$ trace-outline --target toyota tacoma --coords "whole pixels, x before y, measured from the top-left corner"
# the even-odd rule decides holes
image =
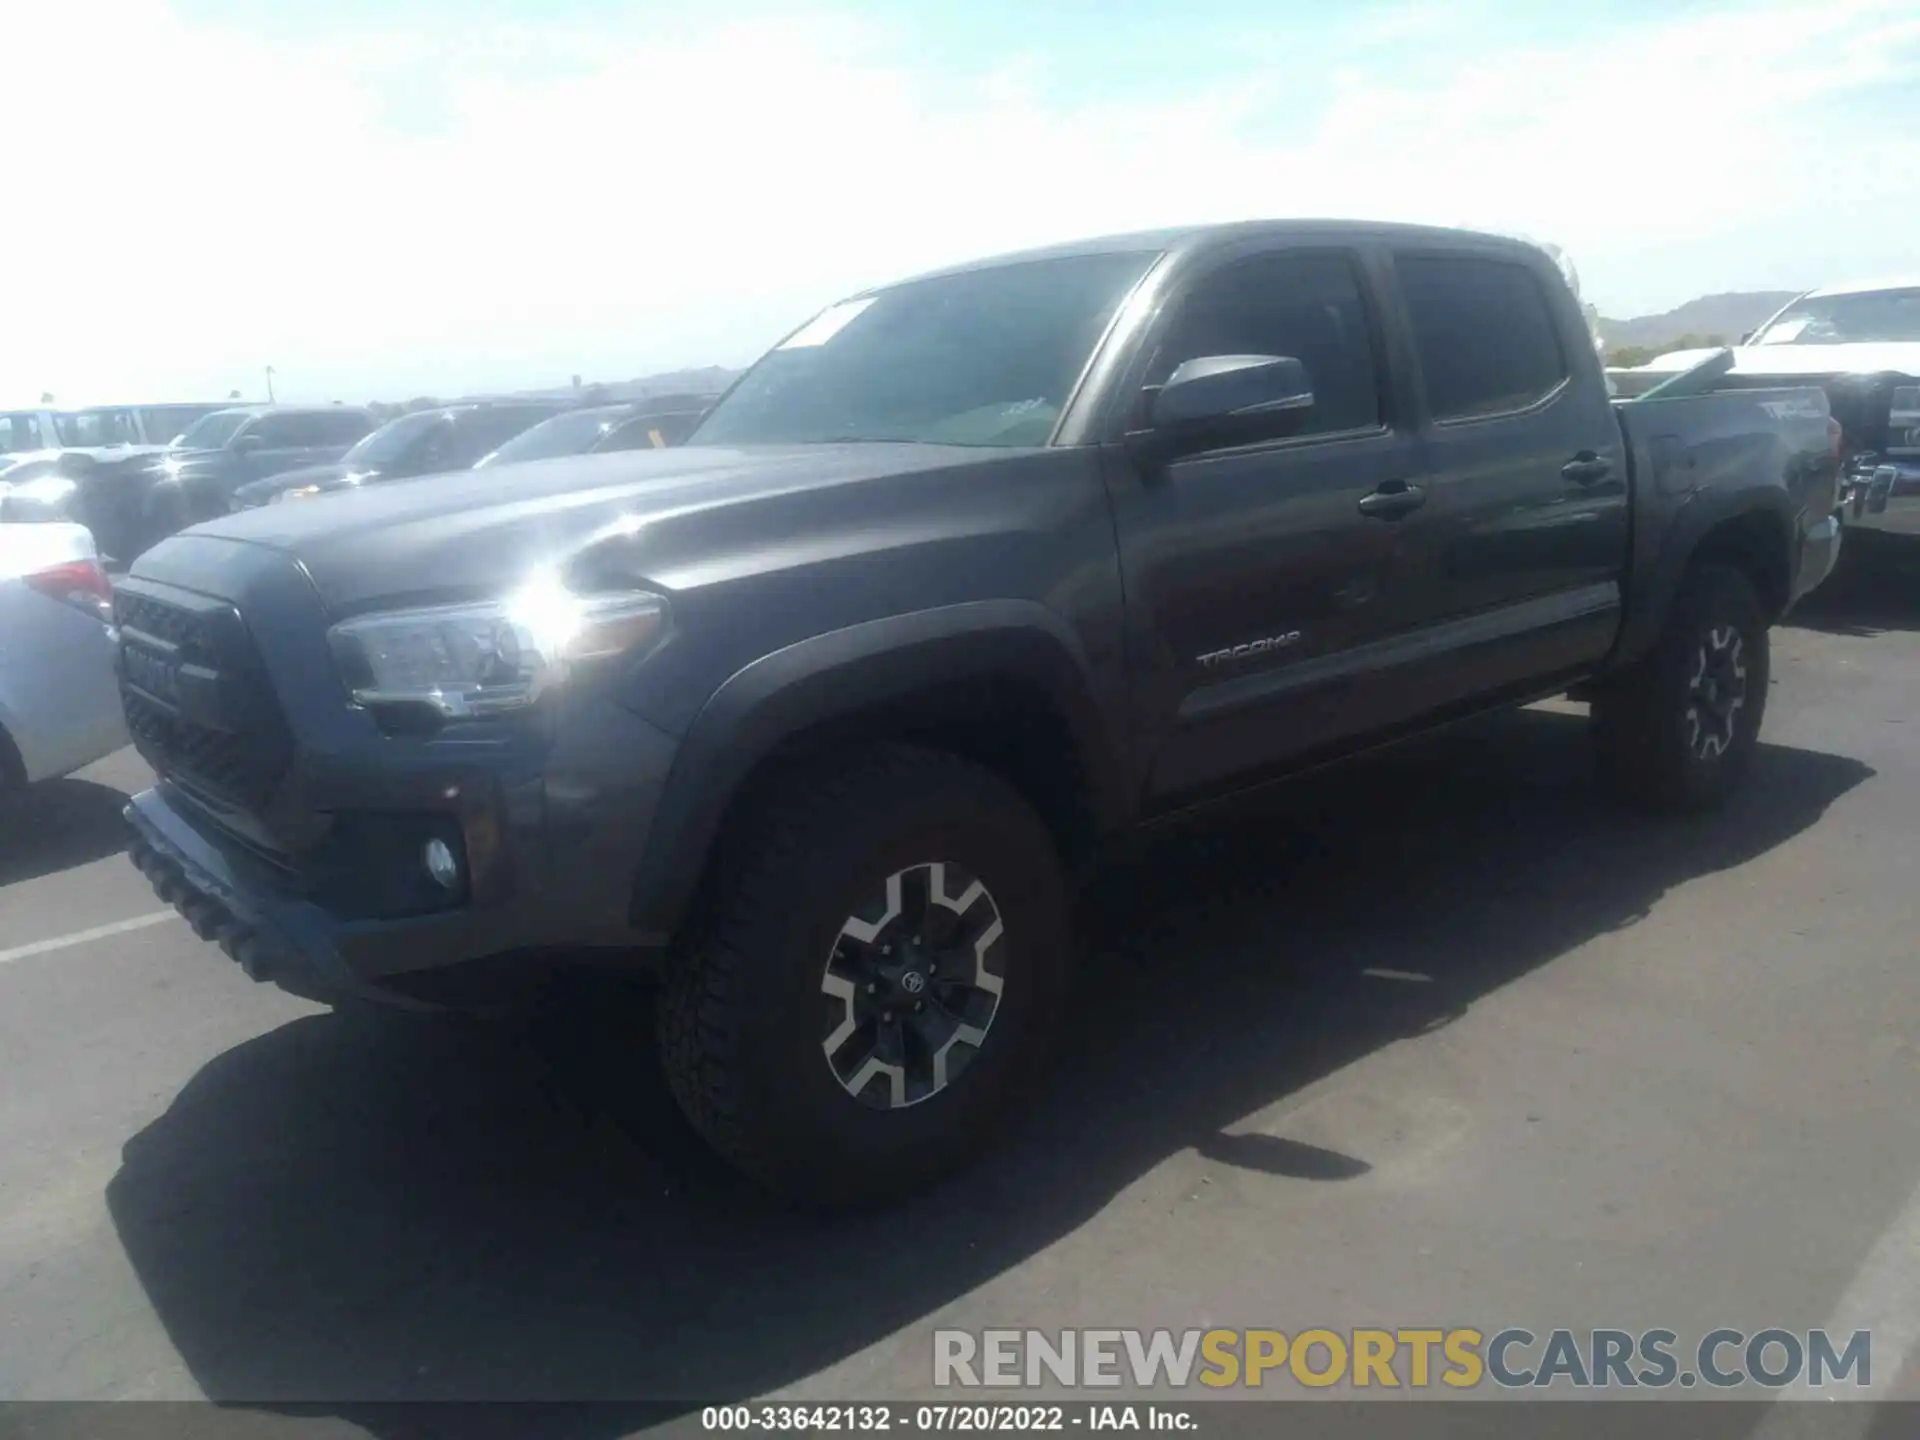
[[[1298,771],[1484,710],[1572,692],[1588,698],[1598,762],[1615,792],[1661,810],[1715,806],[1747,775],[1768,694],[1768,630],[1835,562],[1839,429],[1817,387],[1610,398],[1578,301],[1550,256],[1531,244],[1467,232],[1338,222],[1253,222],[1085,242],[946,270],[836,303],[785,338],[731,387],[682,447],[555,459],[390,484],[212,519],[145,552],[116,594],[121,686],[130,729],[158,779],[128,805],[132,858],[163,896],[252,975],[315,998],[434,1009],[492,1003],[572,964],[602,964],[654,979],[661,1053],[677,1102],[715,1148],[775,1191],[820,1204],[894,1195],[964,1160],[1043,1058],[1069,983],[1071,890],[1115,844]]]

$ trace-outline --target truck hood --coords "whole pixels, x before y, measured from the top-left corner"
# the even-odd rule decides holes
[[[232,513],[194,526],[185,536],[217,538],[285,551],[303,565],[328,609],[338,616],[383,607],[504,593],[542,569],[564,565],[594,546],[618,549],[623,573],[651,579],[698,553],[731,546],[776,544],[792,533],[784,511],[747,521],[744,511],[825,487],[869,484],[1017,455],[1013,450],[909,444],[866,443],[739,448],[697,447],[608,453],[430,475]],[[167,570],[165,541],[133,568]]]
[[[1920,342],[1878,342],[1849,344],[1778,345],[1735,348],[1734,374],[1758,376],[1807,377],[1892,372],[1920,375]],[[1639,369],[1654,372],[1681,372],[1719,352],[1715,348],[1671,352],[1658,357]]]

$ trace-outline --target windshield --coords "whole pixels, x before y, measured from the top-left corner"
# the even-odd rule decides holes
[[[251,417],[244,411],[221,411],[205,416],[187,428],[173,443],[181,449],[217,449],[223,447]]]
[[[1046,444],[1074,385],[1119,305],[1155,258],[1154,254],[1125,252],[1012,263],[909,283],[830,307],[759,361],[686,442],[695,445],[888,441],[1014,447]]]
[[[418,412],[398,418],[367,435],[344,454],[342,463],[350,467],[368,465],[386,467],[404,458],[420,440],[444,423],[445,412],[435,410]]]
[[[1838,295],[1798,300],[1767,326],[1752,340],[1755,345],[1799,344],[1804,345],[1885,342],[1920,342],[1920,287]]]
[[[581,454],[589,450],[625,410],[616,407],[587,409],[559,415],[535,425],[509,440],[477,463],[475,468]]]

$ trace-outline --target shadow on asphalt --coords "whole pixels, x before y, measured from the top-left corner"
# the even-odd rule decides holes
[[[119,853],[125,848],[127,825],[122,813],[128,797],[116,788],[69,777],[34,786],[0,812],[0,888],[49,875]]]
[[[1788,623],[1798,628],[1866,639],[1888,631],[1920,631],[1920,537],[1890,537],[1856,532],[1847,536],[1840,562],[1832,576],[1801,603]]]
[[[1094,890],[1081,999],[1048,1088],[977,1168],[892,1214],[825,1218],[782,1210],[731,1178],[692,1139],[655,1076],[641,1016],[606,1008],[555,1031],[508,1035],[384,1017],[325,1015],[295,1021],[217,1057],[128,1145],[106,1198],[125,1251],[185,1363],[208,1396],[265,1408],[334,1414],[387,1436],[412,1433],[402,1413],[354,1402],[423,1398],[704,1402],[750,1397],[802,1378],[916,1323],[1076,1229],[1169,1155],[1188,1149],[1278,1178],[1272,1203],[1284,1208],[1290,1184],[1338,1184],[1367,1171],[1368,1156],[1228,1133],[1246,1116],[1381,1047],[1448,1022],[1490,992],[1598,935],[1634,925],[1674,886],[1747,861],[1797,836],[1872,772],[1856,760],[1763,746],[1751,785],[1728,812],[1704,820],[1648,823],[1608,811],[1588,778],[1583,716],[1538,708],[1471,725],[1319,780],[1207,832],[1169,838]],[[602,1440],[659,1416],[636,1403],[555,1416],[555,1432]]]

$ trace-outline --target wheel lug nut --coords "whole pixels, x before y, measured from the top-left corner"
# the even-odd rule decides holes
[[[870,994],[877,993],[878,985],[873,982],[869,982],[866,986],[866,992]]]

